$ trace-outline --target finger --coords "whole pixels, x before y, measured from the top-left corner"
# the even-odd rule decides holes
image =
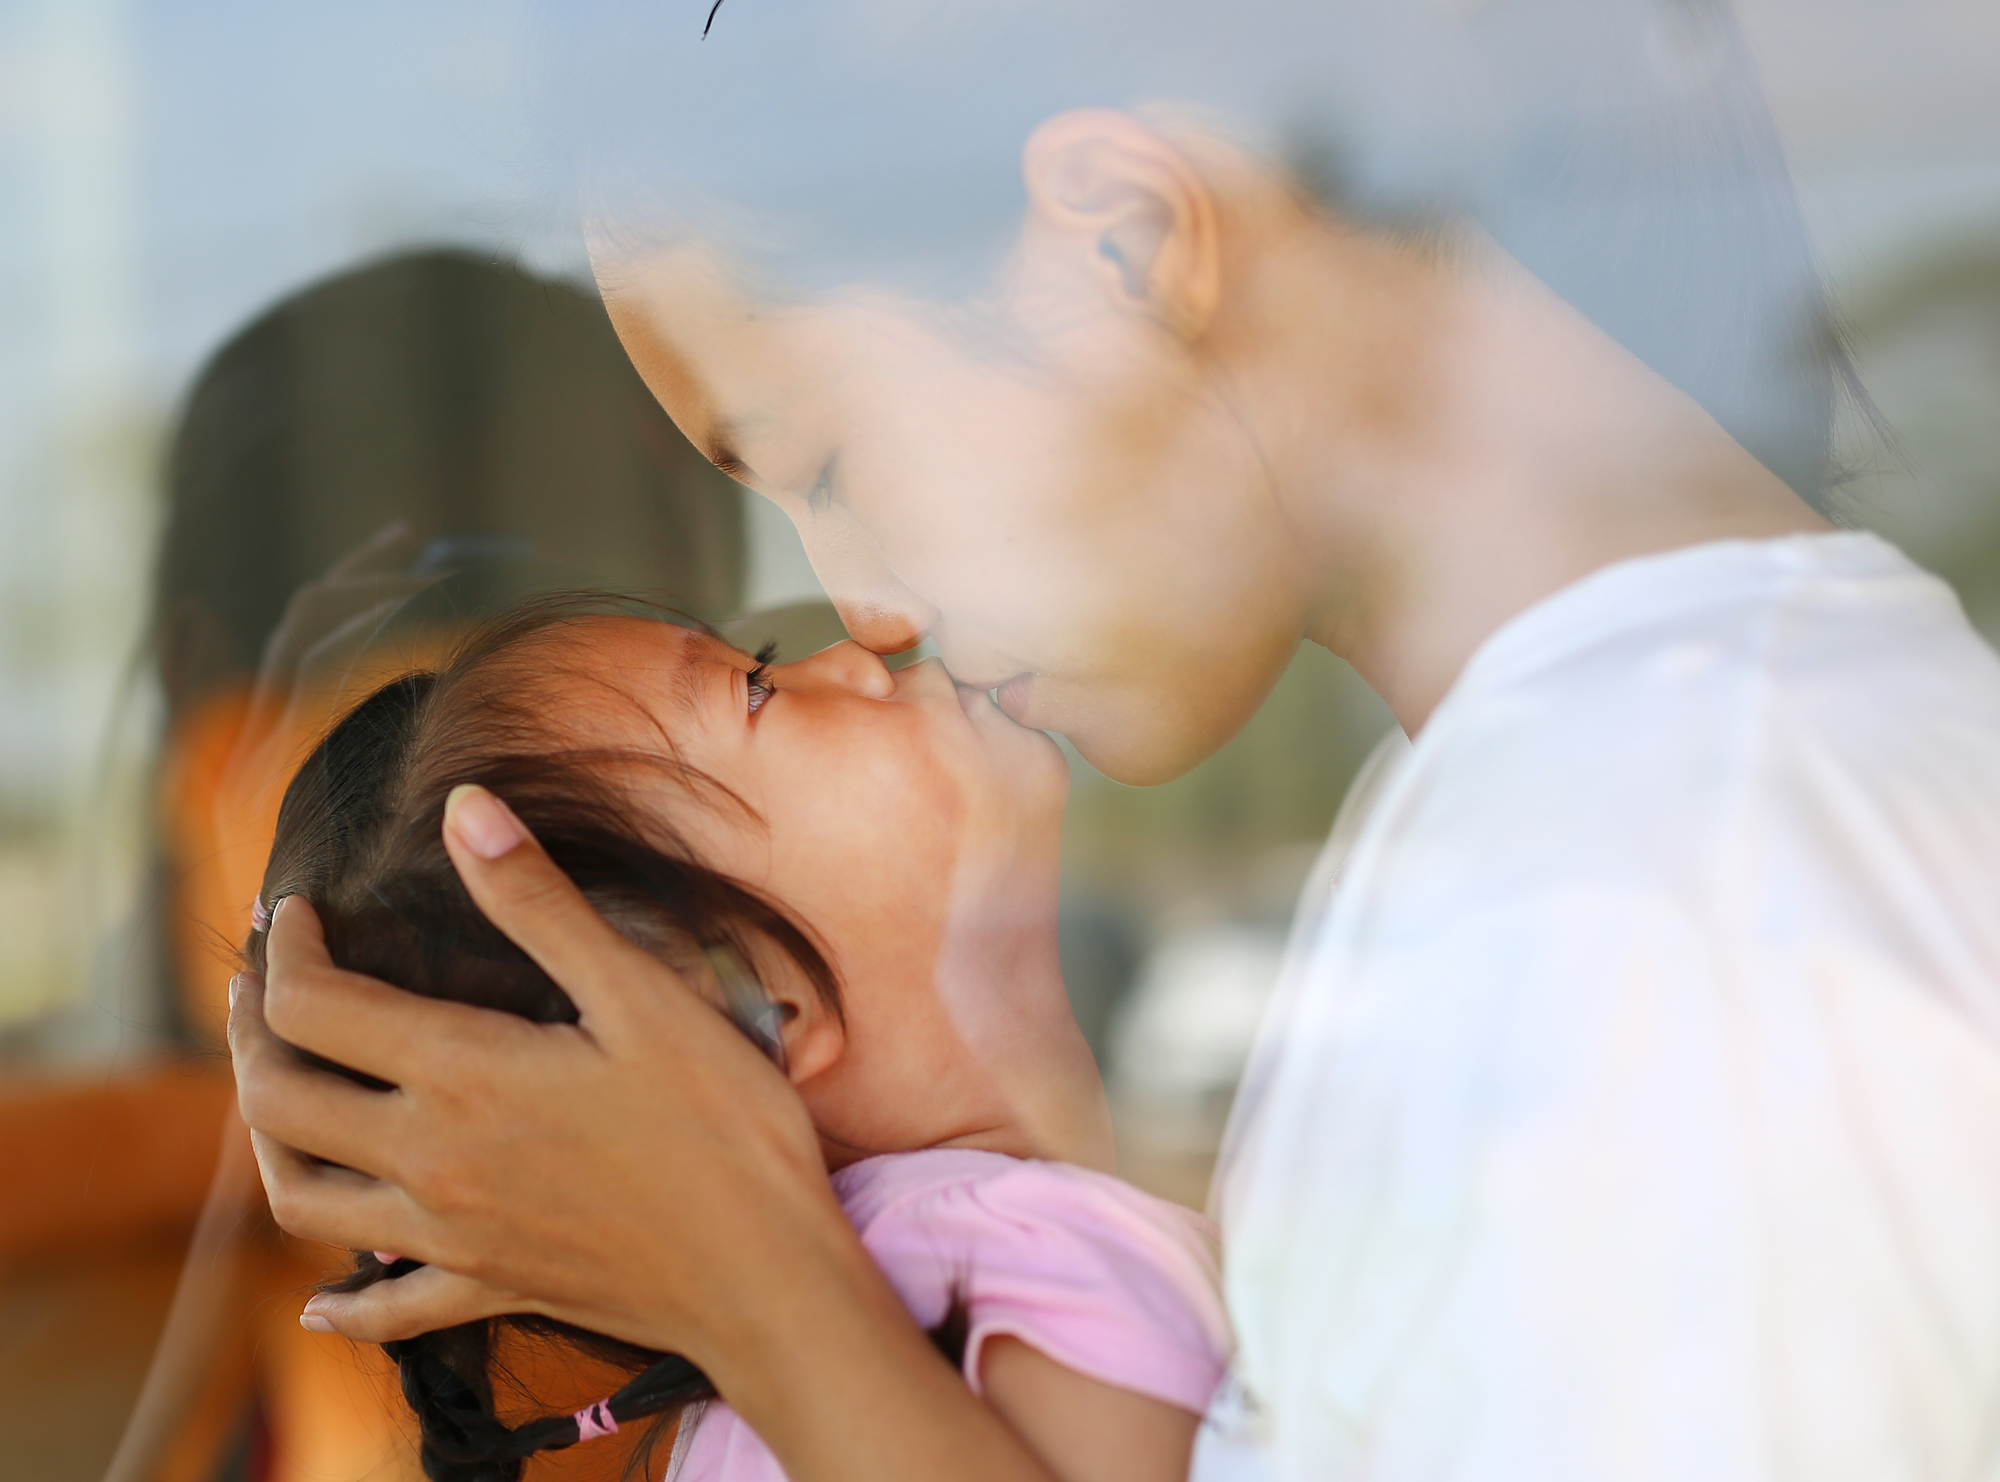
[[[417,1259],[426,1259],[427,1217],[394,1185],[344,1167],[318,1162],[265,1135],[252,1132],[252,1147],[274,1221],[289,1234],[350,1250],[393,1247]]]
[[[253,974],[243,974],[232,986],[233,997],[228,1032],[240,1114],[250,1128],[304,1153],[374,1173],[384,1173],[385,1151],[396,1146],[406,1118],[402,1098],[360,1086],[344,1077],[301,1062],[295,1051],[273,1032],[262,1016],[262,993]]]
[[[301,635],[317,631],[312,615],[316,605],[342,590],[373,578],[413,580],[408,569],[417,551],[415,539],[406,522],[398,520],[382,527],[376,534],[339,560],[321,576],[295,589],[262,651],[259,670],[268,670],[279,657],[301,646]],[[427,584],[437,578],[430,576],[418,579]]]
[[[322,636],[314,638],[301,654],[298,667],[302,678],[316,665],[326,665],[329,655],[345,649],[363,648],[411,597],[436,583],[436,577],[386,576],[373,578],[339,592],[343,607],[366,598],[366,604],[336,621],[328,614],[330,625]]]
[[[431,577],[384,576],[368,578],[349,587],[319,591],[296,598],[281,627],[274,630],[261,657],[254,694],[256,704],[266,710],[298,702],[302,692],[309,689],[335,667],[336,656],[351,658],[369,643],[413,595],[436,582]]]
[[[277,634],[290,640],[293,652],[310,646],[311,642],[367,608],[406,599],[411,594],[437,582],[438,578],[402,572],[380,572],[358,575],[335,585],[322,584],[302,588],[293,598]]]
[[[400,1340],[463,1323],[534,1309],[521,1298],[433,1266],[425,1266],[396,1279],[379,1281],[353,1293],[319,1293],[307,1303],[300,1323],[310,1331],[336,1333],[356,1341],[380,1343]]]
[[[678,975],[615,931],[585,899],[503,802],[484,788],[466,784],[453,789],[447,803],[442,836],[462,881],[483,913],[569,993],[577,1005],[587,1029],[616,1028],[630,1021],[623,1009],[639,986],[667,983],[685,988]],[[683,995],[691,1007],[701,1004],[690,989]]]
[[[415,538],[408,522],[398,517],[383,525],[366,540],[332,564],[320,579],[322,583],[336,583],[376,568],[405,567],[415,553]]]
[[[407,1085],[460,1051],[511,1044],[531,1035],[529,1023],[514,1016],[411,993],[371,977],[341,969],[331,961],[317,914],[305,896],[291,895],[277,903],[266,942],[267,972],[261,986],[246,974],[244,998],[257,997],[245,1007],[285,1043],[398,1086]]]

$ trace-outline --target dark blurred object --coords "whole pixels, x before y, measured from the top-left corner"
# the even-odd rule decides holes
[[[1128,992],[1141,958],[1143,942],[1131,909],[1116,898],[1069,884],[1061,894],[1058,939],[1061,967],[1074,1015],[1100,1068],[1107,1066],[1110,1024]]]
[[[171,714],[256,671],[261,648],[294,591],[391,521],[405,521],[439,568],[497,556],[532,558],[574,570],[577,581],[645,592],[710,621],[732,616],[740,600],[745,560],[741,491],[694,452],[637,378],[596,298],[460,252],[430,251],[390,258],[322,282],[280,303],[221,347],[194,383],[172,443],[155,604],[159,667]]]
[[[391,597],[406,596],[426,579],[459,573],[428,600],[431,628],[448,637],[450,608],[468,617],[539,588],[593,585],[637,592],[707,622],[734,615],[747,566],[741,490],[691,447],[641,383],[595,296],[457,251],[397,255],[330,278],[278,303],[224,344],[197,375],[172,438],[153,611],[156,654],[168,715],[162,765],[165,926],[182,1024],[199,1043],[218,1044],[222,993],[262,866],[276,790],[250,804],[240,773],[253,684],[294,595],[314,590],[365,611],[369,586],[343,597],[322,578],[397,527],[407,578],[378,578]],[[422,661],[417,645],[368,666]],[[295,710],[309,730],[326,719]]]
[[[728,619],[739,603],[746,563],[742,492],[691,448],[638,380],[595,297],[454,251],[426,251],[379,261],[320,283],[278,304],[220,348],[195,381],[172,439],[153,612],[156,657],[167,708],[160,767],[160,922],[183,1034],[219,1050],[224,994],[262,870],[283,775],[344,692],[426,660],[457,623],[533,590],[590,584],[639,593],[703,621]],[[297,1328],[298,1302],[340,1253],[283,1238],[269,1222],[219,1061],[209,1078],[134,1072],[91,1089],[25,1082],[1,1102],[0,1475],[50,1482],[404,1482],[417,1472],[391,1370],[378,1351],[316,1338]],[[541,1468],[548,1481],[617,1476],[625,1456],[608,1446],[576,1449]],[[259,671],[300,675],[274,709]],[[391,642],[373,641],[388,610],[400,613]]]

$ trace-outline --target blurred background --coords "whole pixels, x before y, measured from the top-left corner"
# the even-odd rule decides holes
[[[794,656],[841,636],[787,522],[695,458],[628,370],[590,291],[573,231],[522,209],[511,108],[521,36],[512,4],[357,0],[336,8],[215,0],[0,0],[0,1476],[96,1482],[126,1437],[120,1477],[350,1479],[415,1475],[370,1360],[299,1339],[295,1305],[327,1260],[272,1233],[223,1134],[229,1082],[216,1045],[221,993],[246,922],[272,799],[243,784],[247,768],[298,738],[248,727],[252,681],[268,644],[308,679],[344,663],[362,637],[405,656],[495,599],[588,579],[649,591]],[[1747,0],[1738,7],[1763,67],[1805,208],[1881,424],[1848,427],[1846,510],[1952,581],[1988,637],[2000,638],[2000,9],[1979,0]],[[1173,785],[1137,792],[1076,767],[1064,890],[1064,968],[1120,1110],[1121,1157],[1135,1181],[1197,1205],[1278,958],[1291,905],[1353,773],[1390,721],[1342,663],[1308,647],[1257,720],[1219,755]],[[378,632],[410,571],[444,586]],[[329,566],[387,528],[384,545],[328,582]],[[583,1449],[546,1475],[616,1467]],[[182,1358],[145,1377],[164,1331]],[[220,1212],[195,1229],[212,1181]]]

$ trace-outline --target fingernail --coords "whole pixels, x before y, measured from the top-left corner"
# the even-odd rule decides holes
[[[377,1250],[371,1253],[379,1263],[385,1266],[390,1266],[402,1259],[401,1255],[392,1252]]]
[[[228,989],[228,1006],[233,1010],[242,989],[244,974],[236,974],[229,980]]]
[[[318,1314],[309,1311],[301,1314],[299,1324],[304,1330],[318,1334],[332,1335],[337,1331],[328,1319]]]
[[[492,860],[501,857],[527,839],[526,832],[511,810],[488,790],[473,784],[462,784],[453,788],[447,799],[445,823],[469,849],[482,858]]]

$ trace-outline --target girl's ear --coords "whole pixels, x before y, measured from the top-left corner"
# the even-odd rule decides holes
[[[765,993],[779,1007],[783,1023],[780,1033],[785,1047],[788,1078],[796,1085],[802,1085],[833,1067],[844,1057],[846,1046],[845,1028],[837,1014],[827,1005],[804,975],[786,965],[787,970],[773,972],[765,979]]]

